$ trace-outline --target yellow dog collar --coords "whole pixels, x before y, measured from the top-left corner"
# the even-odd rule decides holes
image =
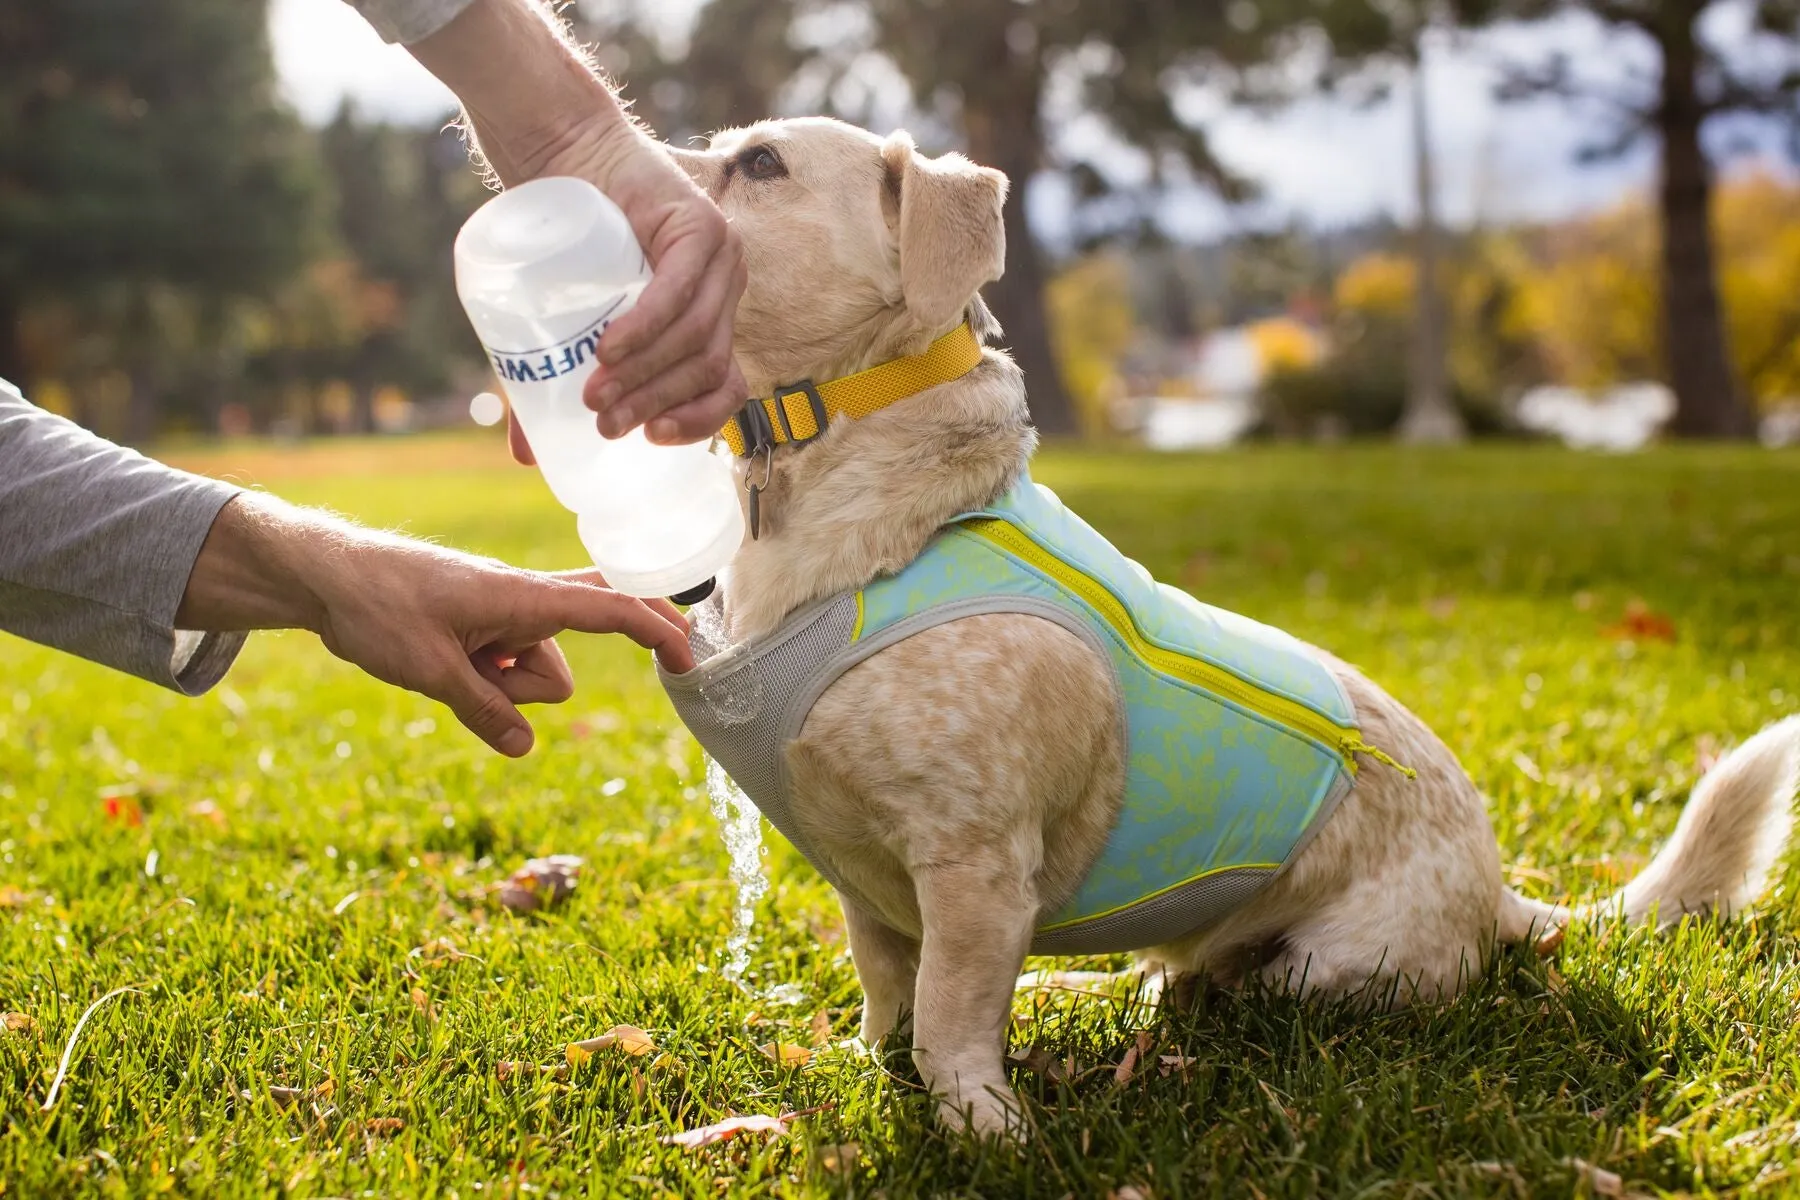
[[[810,380],[778,388],[774,397],[751,399],[719,434],[736,456],[747,456],[767,445],[805,442],[824,433],[831,419],[843,415],[858,420],[925,390],[961,378],[981,362],[984,350],[966,322],[935,341],[924,352],[883,363],[849,376],[816,385]]]

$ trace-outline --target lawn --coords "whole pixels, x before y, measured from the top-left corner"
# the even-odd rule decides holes
[[[537,712],[539,749],[517,764],[492,756],[429,702],[363,680],[303,634],[259,635],[220,689],[191,701],[13,640],[0,640],[0,1011],[19,1014],[0,1027],[0,1193],[354,1196],[809,1195],[1521,1195],[1636,1192],[1800,1192],[1800,907],[1791,870],[1754,919],[1657,938],[1616,928],[1574,932],[1551,959],[1513,951],[1455,1004],[1379,1016],[1265,995],[1214,996],[1180,1016],[1086,996],[1019,1000],[1013,1046],[1046,1051],[1017,1076],[1040,1132],[1019,1152],[973,1147],[935,1128],[912,1072],[853,1051],[859,996],[832,894],[772,833],[748,985],[722,974],[733,895],[697,749],[677,725],[636,648],[601,639],[564,639],[581,687],[571,704]],[[1496,446],[1441,454],[1377,448],[1259,449],[1215,457],[1056,452],[1036,474],[1162,578],[1332,648],[1365,668],[1437,728],[1485,789],[1514,884],[1538,896],[1590,895],[1627,877],[1670,829],[1703,760],[1800,704],[1800,454],[1689,448],[1615,460]],[[578,565],[572,520],[490,440],[457,437],[395,446],[202,452],[187,461],[368,520],[538,567]],[[530,856],[582,855],[580,887],[549,914],[517,916],[495,905],[491,889]],[[783,1139],[754,1134],[694,1152],[658,1140],[727,1116],[814,1109]],[[565,1046],[625,1023],[646,1030],[656,1050],[567,1055]],[[124,986],[82,1029],[54,1108],[42,1108],[77,1019],[96,998]],[[1150,1040],[1123,1084],[1114,1075],[1143,1030]],[[804,1047],[779,1064],[757,1048],[771,1042]]]

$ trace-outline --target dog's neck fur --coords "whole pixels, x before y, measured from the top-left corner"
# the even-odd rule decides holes
[[[1037,440],[1027,414],[1022,374],[1005,353],[988,348],[981,364],[962,378],[918,393],[860,421],[839,418],[826,434],[805,445],[776,447],[770,462],[770,480],[760,499],[761,536],[745,542],[728,569],[724,594],[729,635],[736,642],[768,634],[797,608],[900,570],[918,556],[935,532],[957,514],[980,508],[1004,492],[1021,476]],[[813,377],[821,381],[861,370],[896,356],[887,348],[843,355]],[[978,298],[964,315],[982,341],[999,330]],[[760,483],[763,468],[760,458],[739,463],[739,475]],[[949,330],[926,331],[913,353]]]

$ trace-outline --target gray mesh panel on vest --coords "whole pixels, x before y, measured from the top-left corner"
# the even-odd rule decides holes
[[[783,754],[796,699],[812,700],[819,675],[850,641],[857,617],[855,595],[846,593],[788,621],[774,639],[705,659],[688,675],[660,677],[679,716],[702,745],[790,842],[806,850],[796,832],[781,781]],[[695,657],[718,650],[699,631],[711,622],[704,616],[696,622]],[[846,892],[841,880],[826,875],[828,882]]]

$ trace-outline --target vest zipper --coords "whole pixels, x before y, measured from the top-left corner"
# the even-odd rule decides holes
[[[1012,524],[1000,518],[979,518],[962,522],[959,526],[1020,558],[1062,585],[1097,611],[1126,643],[1134,654],[1155,670],[1212,692],[1335,750],[1353,777],[1358,769],[1354,754],[1365,753],[1411,777],[1417,774],[1363,741],[1355,728],[1346,729],[1303,704],[1263,689],[1212,663],[1159,647],[1143,636],[1123,603],[1103,584],[1054,555]]]

